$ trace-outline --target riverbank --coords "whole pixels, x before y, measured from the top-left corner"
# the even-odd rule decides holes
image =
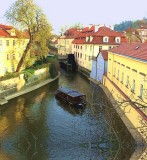
[[[131,157],[130,160],[145,160],[147,156],[147,140],[145,130],[147,127],[147,126],[142,126],[142,122],[146,123],[141,116],[132,106],[131,110],[129,105],[129,112],[123,109],[125,108],[121,107],[117,104],[115,99],[112,94],[108,89],[108,88],[94,80],[90,78],[89,80],[96,84],[100,86],[108,98],[110,102],[113,106],[118,114],[129,131],[136,142],[136,146],[137,146],[135,151]]]
[[[49,83],[50,83],[59,78],[60,74],[58,74],[55,78],[51,79],[51,78],[44,80],[43,80],[37,84],[31,86],[27,88],[22,89],[24,90],[18,91],[10,95],[6,96],[1,99],[0,100],[0,105],[2,105],[8,103],[8,101],[12,99],[20,96],[27,93],[35,90]]]

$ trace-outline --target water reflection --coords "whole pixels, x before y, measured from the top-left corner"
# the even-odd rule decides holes
[[[25,99],[20,97],[19,97],[17,101],[16,108],[15,117],[17,122],[21,121],[22,120],[24,115],[23,116],[24,107]]]
[[[0,117],[0,138],[1,138],[7,133],[7,129],[9,125],[8,118],[6,117]]]
[[[86,106],[78,107],[74,107],[66,103],[59,100],[56,100],[57,104],[58,105],[64,109],[66,111],[73,115],[82,115],[83,114],[85,109],[86,109]]]
[[[79,74],[71,75],[73,74],[67,75],[62,73],[60,79],[42,88],[20,97],[11,101],[0,109],[0,134],[1,142],[0,155],[3,159],[14,160],[12,159],[21,160],[45,160],[49,159],[54,160],[105,160],[112,159],[116,156],[117,160],[129,159],[134,149],[133,144],[134,142],[130,135],[111,106],[106,103],[105,104],[108,108],[106,113],[104,107],[104,95],[98,87],[95,95],[98,102],[95,106],[90,100],[86,108],[82,108],[80,109],[71,107],[66,104],[55,99],[54,94],[59,85],[65,86],[70,88],[77,89],[81,92],[87,95],[88,100],[91,98],[89,85],[89,81],[85,79]],[[118,144],[113,131],[109,126],[110,123],[114,128],[117,133],[120,140],[122,142],[120,150],[118,152]],[[112,118],[112,113],[114,113]]]

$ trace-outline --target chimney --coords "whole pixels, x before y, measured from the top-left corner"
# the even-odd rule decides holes
[[[112,30],[114,30],[114,25],[109,25],[109,28]]]
[[[99,29],[99,28],[103,26],[102,24],[98,24],[100,25],[95,25],[95,31],[96,33]]]
[[[89,26],[89,30],[93,25],[94,24],[89,24],[88,28]]]

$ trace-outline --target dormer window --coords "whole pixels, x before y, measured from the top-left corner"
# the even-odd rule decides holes
[[[86,37],[86,43],[89,39],[89,37]]]
[[[120,37],[116,37],[115,40],[116,43],[120,43]]]
[[[12,36],[16,36],[15,29],[11,29],[10,34]]]
[[[109,37],[103,37],[103,42],[108,42],[109,41]]]
[[[94,37],[90,36],[90,42],[92,42],[93,38]]]

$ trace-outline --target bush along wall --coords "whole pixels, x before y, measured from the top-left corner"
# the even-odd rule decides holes
[[[58,62],[54,62],[50,64],[49,69],[49,73],[51,78],[55,78],[58,74],[59,68],[59,63]]]

